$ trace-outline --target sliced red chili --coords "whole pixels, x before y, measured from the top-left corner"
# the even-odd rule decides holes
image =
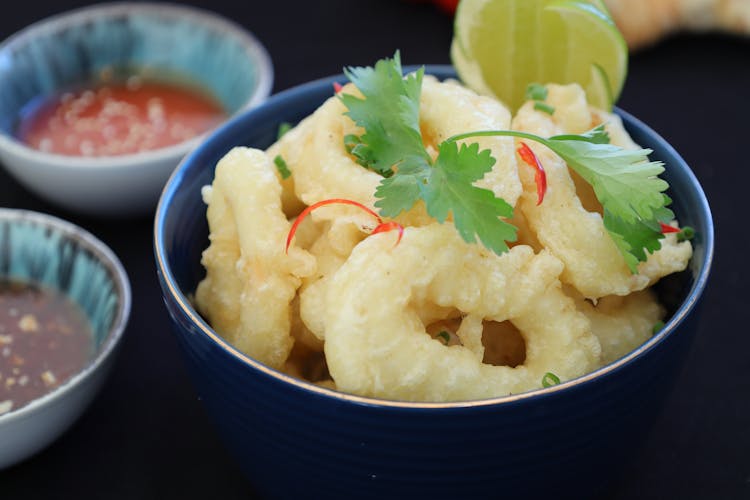
[[[660,225],[662,234],[676,233],[680,233],[680,229],[676,227],[661,222]]]
[[[397,240],[394,246],[399,244],[403,236],[404,231],[404,227],[400,224],[394,221],[390,221],[386,222],[382,222],[372,230],[371,235],[383,232],[388,232],[394,230],[398,230],[398,235]]]
[[[396,244],[398,244],[402,238],[404,229],[402,225],[394,221],[384,222],[378,214],[368,207],[358,202],[352,200],[339,198],[321,200],[307,207],[301,212],[292,225],[288,234],[286,242],[285,252],[288,253],[288,249],[299,225],[312,211],[322,206],[334,204],[341,204],[352,205],[365,211],[376,219],[378,224],[370,234],[374,234],[398,229],[399,233]]]
[[[547,187],[546,173],[541,163],[533,151],[525,143],[521,142],[517,152],[524,162],[535,169],[535,181],[537,189],[537,205],[541,204],[545,195]]]
[[[333,84],[334,92],[337,94],[341,91],[343,87],[340,83],[336,82],[333,82]]]

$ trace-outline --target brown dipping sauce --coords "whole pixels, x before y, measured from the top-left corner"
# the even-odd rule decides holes
[[[221,104],[208,93],[194,87],[130,77],[127,81],[98,83],[32,101],[22,113],[17,135],[21,141],[40,151],[57,154],[89,157],[122,155],[152,150],[176,144],[204,133],[218,125],[227,115]]]
[[[21,407],[61,385],[82,369],[92,359],[94,350],[91,326],[80,307],[60,291],[34,284],[15,281],[0,280],[0,415]]]

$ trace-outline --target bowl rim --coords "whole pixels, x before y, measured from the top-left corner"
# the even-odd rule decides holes
[[[154,222],[154,248],[156,265],[163,293],[168,293],[179,308],[180,312],[194,324],[200,332],[238,361],[276,381],[321,397],[359,405],[417,410],[422,409],[443,409],[476,408],[512,403],[554,395],[580,386],[619,370],[663,343],[688,316],[700,299],[705,289],[712,266],[714,251],[714,231],[712,215],[703,189],[692,170],[681,156],[665,139],[644,123],[630,114],[616,107],[615,110],[623,119],[648,133],[663,151],[674,156],[679,167],[687,175],[689,183],[696,191],[701,211],[707,215],[707,232],[703,236],[705,251],[700,264],[699,271],[686,298],[661,330],[628,354],[591,372],[553,386],[511,395],[475,400],[439,402],[417,402],[382,399],[346,393],[319,386],[283,373],[252,358],[237,349],[212,329],[191,304],[188,296],[181,291],[166,260],[166,249],[163,234],[169,201],[174,195],[185,170],[190,166],[192,159],[232,132],[236,126],[254,114],[281,101],[313,92],[334,83],[347,81],[345,74],[338,74],[301,84],[274,95],[259,107],[242,113],[215,130],[208,139],[183,159],[165,184],[157,206]],[[455,69],[449,65],[425,65],[425,74],[455,75]],[[406,72],[415,70],[418,66],[403,67]]]
[[[79,226],[49,214],[22,209],[0,208],[0,221],[15,222],[30,222],[57,232],[67,239],[75,241],[92,254],[109,271],[118,299],[117,311],[102,346],[96,354],[84,367],[65,382],[59,386],[17,409],[12,409],[7,413],[0,415],[0,429],[5,424],[25,418],[40,411],[57,400],[62,398],[76,386],[93,375],[111,356],[123,337],[131,311],[132,303],[131,287],[126,271],[118,258],[110,248],[92,234]]]
[[[269,96],[273,86],[274,72],[272,61],[266,48],[254,34],[239,24],[217,13],[197,7],[168,2],[113,2],[86,6],[58,13],[34,22],[9,36],[0,43],[0,57],[6,51],[35,39],[39,34],[44,35],[83,24],[92,17],[114,17],[128,13],[139,12],[186,19],[209,27],[237,41],[257,67],[258,80],[254,90],[245,102],[221,123],[230,120],[262,102]],[[54,167],[68,168],[73,167],[89,169],[115,169],[135,163],[149,163],[167,160],[187,153],[205,140],[213,130],[208,131],[173,145],[140,152],[117,155],[93,157],[66,155],[44,152],[28,146],[5,131],[0,131],[0,149],[17,157],[24,157]]]

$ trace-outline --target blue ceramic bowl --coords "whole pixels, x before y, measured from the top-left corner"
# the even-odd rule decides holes
[[[27,458],[51,443],[71,425],[86,408],[106,378],[127,323],[131,305],[131,293],[128,278],[117,257],[99,240],[79,227],[52,216],[23,210],[0,209],[0,278],[40,284],[63,292],[81,308],[91,325],[93,336],[93,356],[81,371],[52,391],[19,408],[0,415],[0,469]]]
[[[203,137],[197,137],[172,146],[146,152],[108,157],[75,157],[46,153],[29,147],[15,138],[15,131],[24,108],[33,100],[99,77],[104,72],[130,68],[157,78],[177,77],[210,91],[231,116],[264,101],[272,87],[273,71],[268,54],[256,38],[238,25],[210,12],[174,4],[133,2],[89,6],[40,21],[11,36],[0,45],[0,159],[9,172],[28,188],[53,202],[73,210],[100,215],[125,215],[153,210],[164,183],[186,153],[200,143]]]
[[[316,81],[273,96],[263,106],[242,115],[219,130],[185,159],[167,184],[158,207],[155,224],[155,253],[163,294],[196,388],[225,442],[260,493],[273,497],[292,497],[319,493],[334,498],[388,497],[462,498],[467,497],[588,498],[601,491],[643,440],[673,382],[697,328],[697,305],[707,281],[713,253],[713,225],[707,201],[694,175],[679,155],[656,133],[630,115],[619,112],[635,141],[654,150],[653,159],[665,161],[675,210],[682,224],[695,227],[694,254],[689,270],[662,282],[659,293],[672,314],[665,328],[634,352],[595,372],[557,386],[528,393],[487,400],[435,404],[385,401],[344,394],[318,387],[274,371],[239,352],[217,335],[195,310],[188,298],[204,274],[199,257],[208,244],[206,216],[199,189],[212,181],[215,164],[232,146],[243,145],[264,148],[274,142],[279,122],[296,122],[311,113],[332,93],[332,81],[346,81],[343,76]],[[451,67],[428,67],[426,71],[440,77],[455,76]]]

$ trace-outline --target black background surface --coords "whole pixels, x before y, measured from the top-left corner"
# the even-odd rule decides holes
[[[618,105],[646,122],[670,142],[692,167],[707,193],[716,224],[717,246],[712,277],[704,298],[702,327],[679,383],[661,414],[654,414],[655,424],[634,464],[623,464],[621,481],[611,487],[610,499],[673,498],[750,498],[750,338],[747,325],[748,281],[748,230],[744,227],[748,204],[750,111],[750,40],[713,35],[695,36],[682,35],[632,55],[627,84]],[[0,473],[0,499],[58,498],[253,498],[252,485],[245,480],[217,438],[188,379],[163,306],[152,254],[152,215],[126,220],[103,220],[76,215],[50,205],[26,191],[0,169],[0,206],[31,209],[61,216],[93,232],[118,254],[130,275],[134,298],[132,316],[112,375],[88,411],[61,439],[33,458]],[[403,64],[448,63],[453,20],[434,7],[395,0],[233,1],[189,2],[219,12],[253,31],[266,45],[275,66],[274,93],[309,80],[340,72],[343,65],[366,65],[401,48]],[[27,1],[7,3],[0,18],[0,38],[5,38],[31,22],[85,3]]]

